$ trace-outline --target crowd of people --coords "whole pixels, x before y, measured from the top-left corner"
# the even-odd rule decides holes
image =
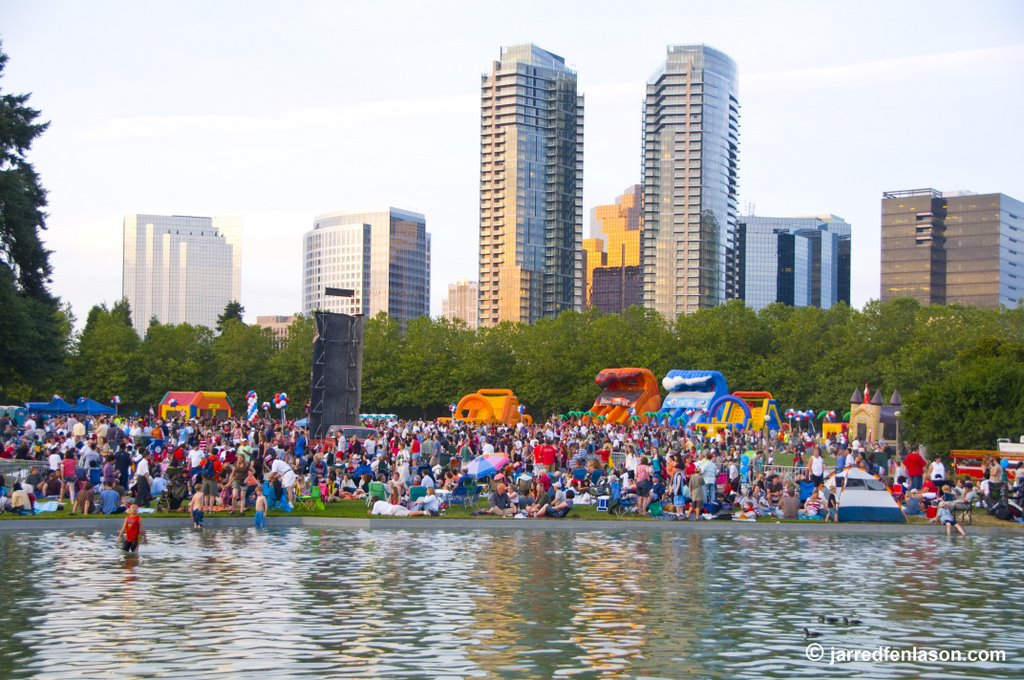
[[[691,519],[779,517],[837,520],[835,490],[823,482],[829,471],[855,465],[904,488],[907,513],[924,512],[929,503],[964,502],[973,489],[961,481],[947,484],[948,473],[939,457],[927,462],[919,451],[890,456],[884,442],[865,443],[840,437],[822,441],[811,432],[783,433],[724,432],[710,438],[679,428],[651,423],[597,424],[575,420],[506,426],[470,426],[461,422],[388,420],[368,423],[371,433],[311,442],[307,429],[267,419],[189,420],[60,416],[38,421],[33,415],[19,427],[9,417],[0,421],[3,444],[0,456],[36,462],[9,486],[0,478],[0,509],[29,514],[39,498],[69,503],[74,514],[118,514],[135,504],[145,511],[155,503],[160,510],[190,512],[197,528],[208,513],[242,514],[252,510],[259,525],[271,507],[288,508],[313,494],[323,503],[369,498],[368,512],[379,515],[434,516],[469,496],[476,512],[507,517],[566,517],[578,503],[625,508],[635,514]],[[470,473],[469,462],[481,455],[502,460],[502,466],[482,480]],[[1006,483],[1005,470],[995,463],[983,484]]]

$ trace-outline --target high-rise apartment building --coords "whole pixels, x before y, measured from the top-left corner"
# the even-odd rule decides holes
[[[577,74],[565,66],[564,59],[529,43],[503,48],[490,73],[482,75],[479,291],[479,322],[485,327],[506,320],[532,323],[542,317],[553,316],[566,309],[581,309],[583,292],[582,229],[583,96],[577,93]]]
[[[942,192],[930,189],[885,192],[882,199],[881,250],[881,300],[910,296],[923,304],[964,304],[984,307],[1015,306],[1024,298],[1024,203],[1003,194],[976,194],[969,192]]]
[[[803,217],[776,217],[742,216],[738,218],[736,245],[737,297],[743,299],[748,307],[759,310],[776,301],[793,306],[812,306],[828,308],[839,302],[850,303],[850,259],[851,227],[842,218],[829,214]]]
[[[737,71],[735,63],[725,54],[704,45],[669,46],[666,61],[648,80],[643,123],[643,188],[644,194],[642,250],[644,305],[673,320],[680,314],[720,304],[735,294],[737,272],[733,271],[738,193],[739,115]]]
[[[641,304],[642,277],[641,272],[641,240],[643,193],[640,185],[633,185],[618,196],[613,204],[597,206],[591,212],[591,238],[584,240],[585,269],[586,273],[585,304],[609,312],[617,312],[634,305]],[[600,287],[600,295],[595,298],[594,291]],[[632,268],[628,276],[623,268]]]
[[[125,217],[123,223],[123,296],[131,305],[133,329],[143,337],[152,317],[161,323],[174,325],[185,323],[215,328],[218,318],[230,301],[241,301],[241,217],[205,217],[132,214]]]
[[[318,310],[373,316],[382,311],[401,322],[429,313],[431,240],[422,214],[390,207],[379,211],[341,212],[319,215],[314,220],[314,229],[304,234],[302,308],[303,315]],[[325,296],[326,286],[354,290],[354,297]]]
[[[448,294],[442,303],[442,316],[450,320],[460,319],[465,322],[468,328],[475,330],[478,326],[478,286],[477,282],[464,279],[448,284]]]

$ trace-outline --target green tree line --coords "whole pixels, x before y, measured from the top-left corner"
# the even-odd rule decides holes
[[[667,322],[655,312],[635,307],[620,315],[593,311],[567,313],[529,325],[506,323],[474,331],[447,320],[422,318],[408,322],[405,329],[383,315],[367,321],[363,389],[363,409],[423,417],[446,415],[448,404],[479,388],[512,388],[536,419],[589,406],[600,391],[592,379],[607,367],[648,367],[659,380],[671,369],[719,370],[725,375],[731,390],[766,390],[772,392],[782,408],[847,411],[852,390],[867,383],[888,398],[894,388],[903,394],[903,430],[908,440],[925,442],[938,450],[953,448],[994,448],[996,438],[1024,436],[1024,308],[988,309],[960,306],[921,306],[911,299],[869,303],[861,312],[842,304],[826,310],[775,304],[755,313],[739,300]]]
[[[738,301],[666,322],[658,313],[635,307],[621,314],[567,312],[531,325],[508,323],[472,331],[461,322],[423,317],[401,324],[384,314],[365,320],[362,410],[428,418],[448,415],[447,405],[480,388],[511,388],[536,419],[590,406],[600,390],[592,380],[604,367],[648,367],[659,379],[672,369],[720,370],[733,390],[768,390],[783,408],[847,411],[852,390],[867,383],[888,397],[895,388],[904,396],[903,431],[907,440],[924,442],[940,451],[952,448],[993,448],[996,438],[1024,435],[1024,309],[987,309],[959,306],[926,306],[907,299],[870,303],[861,312],[842,304],[827,310],[772,305],[757,313]],[[151,323],[142,339],[133,331],[128,303],[121,301],[111,307],[93,306],[82,331],[68,341],[62,369],[42,382],[31,396],[46,399],[52,389],[70,399],[87,395],[103,402],[115,394],[123,398],[122,412],[144,412],[169,390],[225,390],[240,410],[247,390],[256,389],[263,401],[284,390],[298,409],[308,398],[314,328],[311,318],[298,315],[285,342],[278,344],[268,330],[241,322],[241,307],[229,305],[218,324],[221,332],[198,326]]]

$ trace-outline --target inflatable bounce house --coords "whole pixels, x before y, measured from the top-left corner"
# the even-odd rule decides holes
[[[718,397],[711,403],[704,418],[694,424],[694,428],[703,430],[707,434],[713,436],[721,429],[750,430],[759,431],[765,429],[780,431],[784,429],[775,399],[770,392],[750,391],[737,391],[732,394]]]
[[[642,368],[609,368],[601,371],[595,378],[595,383],[602,388],[591,409],[595,418],[600,417],[607,422],[616,423],[626,422],[633,415],[641,418],[642,414],[657,412],[661,406],[661,398],[656,379],[650,370]]]
[[[197,392],[185,391],[168,391],[162,398],[158,409],[159,417],[163,419],[174,418],[210,418],[223,419],[232,417],[233,405],[225,392],[201,391]]]
[[[728,388],[724,376],[718,371],[684,370],[670,370],[662,381],[662,385],[668,393],[662,402],[662,407],[655,417],[660,421],[665,420],[690,427],[705,419],[712,403],[717,399],[728,395]]]
[[[520,423],[532,424],[532,418],[527,414],[514,393],[507,389],[482,389],[477,392],[464,396],[456,406],[452,415],[452,419],[477,424],[499,424],[512,425]]]
[[[839,522],[857,521],[906,523],[907,519],[900,505],[896,503],[890,490],[880,478],[859,467],[849,467],[839,472],[834,472],[826,478],[824,484],[830,488],[834,488],[837,500]]]

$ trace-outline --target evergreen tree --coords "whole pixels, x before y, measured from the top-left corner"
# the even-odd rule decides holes
[[[68,339],[64,319],[57,300],[48,290],[51,272],[48,251],[43,244],[39,233],[45,228],[46,192],[26,155],[35,139],[45,131],[49,124],[37,122],[40,112],[27,106],[30,94],[8,94],[0,90],[0,358],[0,396],[20,397],[36,391],[60,370]],[[8,58],[0,46],[0,79]]]

